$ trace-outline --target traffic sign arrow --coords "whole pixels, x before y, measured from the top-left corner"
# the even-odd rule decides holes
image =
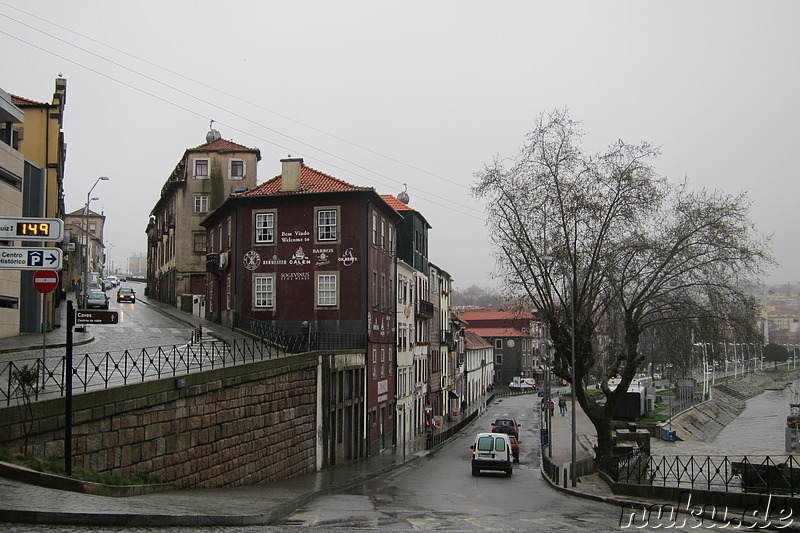
[[[52,247],[28,248],[22,248],[0,247],[0,269],[31,270],[60,270],[62,267],[63,257],[63,253],[61,249]]]

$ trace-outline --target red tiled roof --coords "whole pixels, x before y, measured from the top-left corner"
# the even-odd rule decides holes
[[[381,198],[385,200],[388,205],[397,211],[414,211],[414,209],[410,207],[406,204],[401,201],[394,196],[390,195],[381,195]]]
[[[235,196],[261,196],[283,194],[315,193],[326,192],[359,191],[372,191],[373,189],[369,187],[359,187],[314,169],[302,164],[300,179],[300,191],[282,191],[282,177],[279,175],[267,181],[248,191]]]
[[[467,349],[471,349],[492,348],[492,345],[482,337],[473,331],[465,330],[465,340]]]
[[[468,322],[473,321],[498,320],[509,320],[532,319],[533,315],[529,312],[525,311],[516,311],[518,310],[509,311],[502,309],[484,309],[480,310],[468,310],[461,313],[460,318]]]
[[[492,328],[468,328],[466,332],[473,332],[484,338],[511,337],[530,337],[529,333],[523,333],[519,330],[515,328],[494,327]]]
[[[11,100],[13,104],[18,106],[23,105],[21,106],[27,105],[46,106],[51,104],[42,102],[38,102],[25,98],[12,94],[10,94]]]
[[[220,138],[187,150],[187,152],[204,151],[237,151],[260,152],[257,148],[250,148],[233,142],[222,138]]]

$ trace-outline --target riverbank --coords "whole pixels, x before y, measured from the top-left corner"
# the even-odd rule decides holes
[[[788,372],[765,372],[747,375],[743,378],[729,381],[712,387],[711,399],[691,407],[675,416],[667,423],[675,433],[678,442],[672,443],[657,440],[653,442],[653,453],[675,453],[680,446],[680,441],[692,443],[696,451],[703,449],[709,454],[721,454],[749,452],[767,455],[780,453],[784,455],[783,442],[765,442],[763,447],[743,450],[741,446],[726,445],[715,440],[722,430],[744,411],[748,399],[753,398],[767,390],[784,388],[793,381],[800,379],[800,369]],[[789,405],[775,407],[788,412]]]

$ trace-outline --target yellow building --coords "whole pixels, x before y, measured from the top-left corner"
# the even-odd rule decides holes
[[[41,102],[11,94],[11,102],[24,113],[24,119],[13,123],[15,142],[19,151],[25,159],[25,170],[23,176],[23,217],[64,219],[64,192],[63,183],[66,146],[62,129],[66,99],[66,78],[58,77],[55,81],[55,88],[51,103]],[[41,331],[41,300],[32,283],[33,271],[23,271],[21,275],[20,296],[20,333]],[[44,297],[46,328],[51,330],[60,316],[55,309],[60,303],[61,291],[57,289]],[[60,272],[62,287],[70,282]],[[44,246],[61,246],[61,243],[43,243]]]

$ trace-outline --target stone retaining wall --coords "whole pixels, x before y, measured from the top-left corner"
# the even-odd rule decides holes
[[[800,370],[796,371],[776,373],[768,372],[749,374],[742,379],[730,380],[723,385],[713,386],[712,399],[695,405],[672,418],[671,425],[678,439],[686,441],[697,441],[710,442],[718,435],[725,426],[736,418],[745,409],[745,400],[756,396],[766,389],[785,386],[785,384],[800,378]]]
[[[318,360],[315,355],[304,354],[247,364],[101,391],[78,394],[73,397],[73,465],[122,476],[153,475],[180,488],[224,487],[265,482],[314,471],[316,467],[317,387]],[[33,430],[28,450],[39,456],[64,456],[64,398],[33,403]],[[0,443],[13,452],[22,451],[24,443],[20,409],[16,407],[0,408]]]

